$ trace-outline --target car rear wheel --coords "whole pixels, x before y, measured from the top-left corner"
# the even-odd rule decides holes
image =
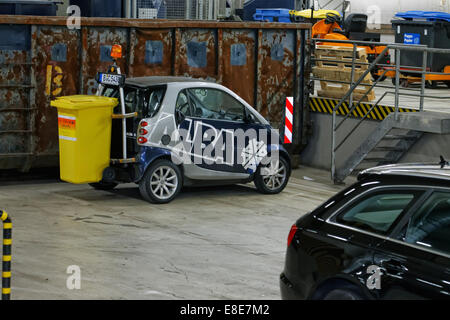
[[[255,174],[254,184],[259,192],[266,194],[276,194],[281,192],[286,186],[288,182],[289,178],[289,167],[288,162],[283,158],[281,157],[277,159],[272,159],[266,164],[259,166]]]
[[[101,181],[97,183],[89,183],[90,186],[97,190],[111,190],[115,188],[118,184],[117,183],[109,182],[105,182]]]
[[[168,203],[174,199],[180,191],[182,183],[182,176],[179,168],[169,160],[158,160],[149,167],[143,177],[139,184],[139,189],[141,194],[144,199],[152,203],[162,204],[163,203]]]

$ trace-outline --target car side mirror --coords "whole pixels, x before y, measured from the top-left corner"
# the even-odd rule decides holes
[[[179,110],[177,110],[176,113],[175,117],[176,119],[176,123],[178,124],[182,123],[185,119],[186,117],[184,113]]]
[[[249,113],[250,112],[245,112],[244,117],[244,122],[248,124],[254,123],[255,122],[255,118],[254,118],[253,114]]]

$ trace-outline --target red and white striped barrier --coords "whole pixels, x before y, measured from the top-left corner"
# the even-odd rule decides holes
[[[293,122],[293,97],[287,97],[286,100],[285,119],[284,140],[284,144],[288,144],[292,143]]]

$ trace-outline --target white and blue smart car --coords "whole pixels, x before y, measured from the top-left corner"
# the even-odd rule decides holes
[[[253,181],[258,191],[268,194],[275,194],[281,192],[287,184],[291,171],[291,161],[288,153],[280,143],[279,135],[260,114],[240,97],[222,85],[206,81],[182,77],[142,77],[126,79],[123,89],[124,103],[127,115],[135,113],[135,117],[126,119],[126,158],[133,161],[112,161],[112,165],[104,170],[102,182],[90,184],[97,189],[112,189],[119,183],[136,182],[142,195],[148,201],[154,203],[167,203],[175,198],[182,186],[197,186],[245,183]],[[122,132],[123,122],[113,120],[111,158],[123,158]],[[118,87],[104,86],[101,95],[120,98]],[[119,114],[123,111],[119,105],[113,112]]]

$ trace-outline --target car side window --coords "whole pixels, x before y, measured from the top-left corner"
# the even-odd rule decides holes
[[[144,93],[143,106],[143,116],[146,118],[153,117],[159,110],[161,106],[165,91],[165,88],[161,87],[153,87],[155,88],[150,88]]]
[[[207,88],[194,88],[188,90],[193,108],[194,116],[206,119],[212,119],[234,121],[242,122],[244,119],[244,114],[245,106],[229,94],[219,89]]]
[[[412,204],[419,196],[422,192],[414,190],[409,191],[399,190],[383,190],[364,196],[356,201],[347,208],[342,213],[338,215],[336,221],[343,224],[360,229],[386,235],[395,222]]]
[[[131,113],[136,111],[136,107],[138,94],[138,90],[134,88],[126,87],[124,88],[124,92],[125,112],[127,113]],[[104,96],[120,99],[119,94],[119,90],[116,88],[107,88],[103,93]],[[114,113],[116,114],[120,114],[121,112],[121,108],[120,101],[119,103],[114,109]]]
[[[411,217],[403,240],[408,243],[414,244],[442,252],[446,254],[450,254],[450,192],[437,191],[432,193],[428,199],[423,204]]]
[[[177,98],[176,105],[176,111],[180,111],[181,112],[186,116],[192,116],[191,105],[190,105],[186,90],[181,90]]]

